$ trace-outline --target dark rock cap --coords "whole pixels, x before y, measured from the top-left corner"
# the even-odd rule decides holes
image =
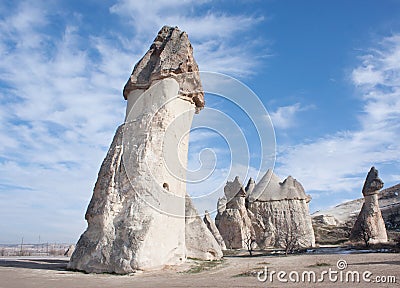
[[[362,192],[364,196],[375,194],[378,194],[380,189],[382,189],[384,185],[383,181],[379,178],[378,174],[378,170],[373,166],[370,170],[367,176],[363,187]]]
[[[204,107],[204,94],[200,79],[198,66],[193,56],[193,49],[186,32],[182,32],[176,27],[164,26],[158,33],[150,48],[140,61],[136,64],[131,75],[124,88],[123,93],[125,100],[131,91],[138,89],[146,89],[150,87],[153,81],[166,78],[172,77],[179,83],[180,87],[179,95],[182,99],[187,100],[194,104],[198,110]]]

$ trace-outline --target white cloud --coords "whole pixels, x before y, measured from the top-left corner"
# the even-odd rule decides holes
[[[0,112],[2,123],[0,127],[0,181],[2,189],[1,213],[6,213],[0,222],[3,237],[24,232],[27,240],[36,239],[37,235],[22,231],[22,226],[28,226],[37,233],[45,234],[38,225],[51,218],[60,223],[72,221],[75,225],[66,225],[63,233],[61,228],[53,232],[53,236],[60,232],[61,239],[52,238],[52,240],[75,241],[84,226],[83,215],[90,196],[98,169],[107,147],[118,124],[123,121],[124,105],[120,86],[128,76],[114,73],[104,55],[112,49],[103,49],[96,60],[90,57],[90,50],[95,51],[97,42],[86,41],[77,26],[66,24],[64,29],[53,35],[48,34],[47,29],[50,24],[48,10],[39,3],[21,2],[0,21],[0,26],[3,32],[0,36],[0,48],[4,52],[0,67],[0,77],[3,84],[0,88]],[[129,71],[132,64],[122,63],[127,57],[120,51],[116,62]],[[73,219],[67,220],[72,213]],[[8,241],[2,237],[0,241]]]
[[[112,12],[131,20],[130,28],[123,26],[107,32],[97,30],[96,23],[86,23],[85,15],[69,10],[60,12],[55,2],[21,1],[6,8],[0,7],[0,52],[2,56],[0,63],[0,143],[0,212],[0,230],[8,233],[1,233],[0,242],[14,241],[24,234],[26,241],[33,241],[40,233],[45,241],[75,241],[85,226],[83,216],[92,191],[99,167],[116,128],[124,120],[125,104],[122,95],[122,89],[135,63],[148,48],[156,33],[164,24],[179,25],[182,30],[187,30],[195,48],[195,56],[202,69],[213,69],[243,75],[254,67],[253,55],[247,53],[250,48],[231,40],[235,35],[242,35],[263,19],[240,15],[227,15],[213,11],[194,15],[193,7],[206,2],[178,1],[173,6],[170,1],[147,2],[133,1],[120,1],[111,8]],[[211,44],[201,46],[199,42]]]
[[[198,15],[198,8],[204,8],[203,5],[211,1],[150,1],[143,2],[132,0],[121,0],[110,8],[111,12],[129,19],[135,30],[135,46],[140,47],[141,43],[150,43],[150,39],[154,39],[154,33],[164,25],[177,26],[182,30],[187,32],[194,47],[194,54],[201,70],[228,73],[232,75],[245,76],[254,73],[254,69],[259,63],[259,57],[265,57],[268,53],[265,43],[259,39],[249,39],[245,36],[247,31],[263,21],[263,17],[251,15],[230,15],[210,10]],[[143,52],[148,47],[144,46]]]
[[[358,117],[360,126],[359,130],[344,131],[309,142],[285,148],[280,153],[277,160],[278,164],[277,170],[283,174],[291,174],[300,180],[308,190],[326,191],[333,192],[346,191],[351,192],[356,190],[358,194],[370,166],[375,165],[379,168],[389,164],[400,169],[400,144],[398,140],[400,133],[400,61],[398,61],[400,53],[400,39],[399,34],[383,39],[375,49],[368,55],[361,58],[362,64],[353,70],[352,77],[353,83],[361,94],[361,100],[364,101],[363,111]],[[392,175],[387,175],[387,179],[392,179]],[[385,181],[385,174],[382,179]]]
[[[235,35],[239,32],[247,31],[256,23],[264,19],[261,17],[254,17],[242,15],[228,15],[215,11],[208,10],[203,15],[198,15],[196,9],[211,1],[196,1],[192,0],[186,1],[149,1],[145,2],[130,0],[120,0],[110,8],[111,12],[129,18],[136,32],[147,38],[147,36],[154,37],[154,31],[158,31],[163,25],[178,26],[188,33],[192,40],[199,40],[225,38],[229,38]]]
[[[352,78],[355,84],[358,85],[367,85],[365,84],[375,85],[383,80],[382,76],[381,71],[377,71],[372,65],[368,65],[364,66],[361,66],[356,69],[353,70],[352,74]],[[366,62],[370,62],[367,59],[371,57],[366,57]]]
[[[309,110],[312,106],[303,106],[302,107],[300,103],[295,103],[295,104],[287,106],[279,107],[275,112],[271,112],[270,115],[273,124],[276,129],[287,129],[296,126],[297,120],[297,113]]]

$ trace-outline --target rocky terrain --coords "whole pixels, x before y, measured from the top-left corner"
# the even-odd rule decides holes
[[[287,257],[269,256],[247,257],[245,254],[227,257],[222,261],[214,261],[208,262],[192,260],[180,266],[166,267],[160,271],[150,271],[129,275],[87,274],[66,270],[68,258],[0,258],[0,287],[15,288],[26,287],[35,288],[50,287],[54,288],[69,287],[81,288],[114,287],[126,288],[143,287],[297,287],[397,287],[400,276],[398,268],[400,264],[398,254],[388,253],[324,254],[312,254],[292,255]],[[348,267],[345,271],[356,271],[363,272],[368,270],[372,273],[371,282],[345,283],[339,281],[331,282],[325,276],[325,281],[317,283],[301,282],[279,282],[275,276],[272,282],[261,282],[257,280],[257,273],[267,268],[271,271],[297,271],[301,273],[305,271],[313,271],[319,275],[323,271],[330,269],[338,271],[337,264],[338,260],[345,261]],[[377,276],[385,276],[386,282],[388,282],[388,276],[397,276],[396,283],[380,283],[376,283]]]
[[[85,217],[88,225],[75,247],[68,265],[69,269],[92,273],[105,273],[128,274],[140,271],[159,270],[165,267],[182,265],[189,259],[218,261],[223,257],[222,249],[247,249],[251,253],[254,248],[284,248],[286,252],[315,246],[314,228],[317,232],[317,241],[329,241],[329,233],[337,242],[348,238],[352,227],[352,236],[356,235],[366,223],[372,234],[372,242],[386,242],[386,233],[382,215],[388,225],[394,229],[398,226],[399,210],[392,200],[398,196],[398,192],[390,190],[384,193],[378,193],[383,184],[372,168],[363,191],[365,199],[336,209],[333,213],[321,212],[313,215],[313,227],[309,211],[310,196],[306,194],[300,182],[290,176],[282,181],[269,169],[258,184],[251,177],[245,189],[237,176],[232,182],[228,181],[224,189],[224,197],[218,201],[218,211],[214,224],[208,214],[201,220],[186,190],[186,177],[190,128],[193,118],[205,105],[203,91],[197,64],[193,56],[193,49],[186,33],[175,27],[164,26],[158,33],[149,49],[135,66],[123,90],[123,95],[127,102],[125,122],[119,126],[101,167]],[[378,205],[378,197],[382,208],[382,214]],[[351,211],[343,211],[351,207]]]
[[[332,208],[316,212],[311,215],[317,243],[323,244],[332,243],[339,243],[347,241],[351,231],[364,202],[364,198],[360,198],[354,200],[342,203]],[[388,230],[389,238],[393,231],[400,231],[400,184],[381,190],[378,196],[378,201],[382,216],[387,230]]]

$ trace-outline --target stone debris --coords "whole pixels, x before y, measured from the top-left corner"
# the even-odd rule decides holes
[[[69,257],[71,257],[75,249],[75,245],[70,245],[66,251],[65,250],[64,256]]]
[[[339,223],[339,222],[334,216],[330,215],[318,215],[314,217],[312,217],[312,220],[316,223],[323,225],[333,226],[337,226]]]

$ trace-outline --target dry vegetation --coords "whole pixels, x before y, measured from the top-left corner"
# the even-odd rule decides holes
[[[0,245],[0,256],[63,256],[65,252],[68,248],[70,244],[47,243],[42,244],[24,244]]]

